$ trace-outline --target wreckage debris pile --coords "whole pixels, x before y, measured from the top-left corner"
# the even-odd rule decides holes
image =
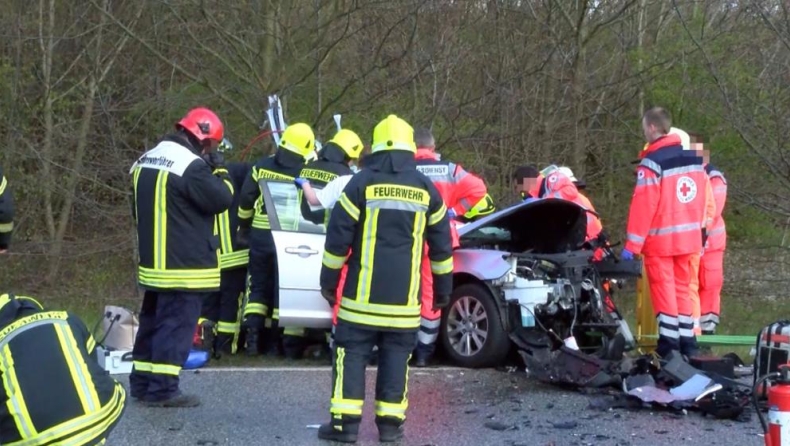
[[[603,393],[607,396],[591,399],[590,409],[601,410],[622,407],[634,410],[644,407],[681,411],[695,410],[720,419],[748,421],[750,417],[751,384],[736,379],[735,369],[743,364],[736,355],[731,354],[721,358],[695,358],[690,360],[696,367],[689,363],[677,352],[660,359],[651,355],[623,359],[618,361],[604,360],[564,346],[556,350],[536,349],[529,353],[520,352],[527,367],[527,373],[541,381],[565,387],[576,387],[591,393]]]

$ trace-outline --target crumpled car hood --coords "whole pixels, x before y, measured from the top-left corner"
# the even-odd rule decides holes
[[[494,241],[507,239],[511,252],[524,252],[557,253],[577,249],[585,241],[586,231],[587,211],[575,203],[560,199],[549,198],[527,203],[521,203],[497,212],[477,221],[462,226],[457,229],[462,247],[470,247],[490,240]]]

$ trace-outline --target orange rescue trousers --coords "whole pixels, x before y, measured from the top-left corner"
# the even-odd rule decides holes
[[[693,332],[693,308],[689,292],[691,277],[691,270],[692,254],[667,257],[649,256],[644,256],[644,265],[647,275],[650,288],[652,304],[657,317],[659,328],[659,337],[656,351],[660,356],[665,356],[673,350],[677,350],[684,354],[695,354],[697,349],[696,339]]]
[[[721,306],[721,292],[723,285],[723,264],[724,250],[718,250],[716,251],[706,251],[701,258],[699,272],[699,290],[701,310],[701,325],[702,333],[707,334],[714,334],[719,321]]]

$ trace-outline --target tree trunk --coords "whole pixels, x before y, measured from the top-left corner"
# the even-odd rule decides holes
[[[52,155],[54,127],[54,119],[53,106],[54,98],[52,88],[52,62],[55,43],[54,36],[55,10],[55,0],[40,0],[39,40],[42,53],[42,68],[44,103],[43,111],[44,127],[44,134],[41,152],[41,160],[42,174],[44,181],[44,202],[45,220],[50,241],[54,240],[56,234],[53,207],[53,194],[54,182],[52,165],[53,161]],[[48,17],[45,22],[45,12]],[[46,23],[46,31],[44,28]]]

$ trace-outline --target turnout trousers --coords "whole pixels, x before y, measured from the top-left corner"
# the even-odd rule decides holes
[[[192,344],[195,329],[206,293],[166,292],[146,291],[139,317],[140,322],[133,349],[133,369],[129,377],[132,396],[145,401],[161,401],[179,395],[179,373],[189,354]]]
[[[247,276],[247,270],[244,266],[221,271],[221,291],[207,294],[203,303],[200,321],[206,320],[215,324],[217,336],[215,346],[216,350],[221,350],[235,354],[239,343],[240,323],[240,313],[242,306]]]
[[[656,352],[663,357],[673,350],[677,350],[684,354],[696,354],[697,346],[693,330],[693,308],[689,292],[691,280],[691,265],[693,254],[666,257],[650,256],[644,256],[644,262],[650,289],[652,304],[658,321],[659,331],[659,337]]]
[[[721,292],[723,285],[723,268],[724,250],[718,250],[716,251],[706,251],[701,258],[699,273],[701,316],[701,328],[703,333],[708,334],[714,334],[716,327],[719,323],[721,307]]]
[[[332,389],[330,411],[333,426],[342,426],[342,432],[357,433],[361,420],[365,395],[365,371],[374,346],[378,346],[379,354],[375,393],[375,404],[376,424],[399,426],[405,421],[408,404],[407,386],[410,357],[416,345],[417,331],[387,331],[373,327],[366,327],[348,323],[340,318],[335,327],[333,354]]]

